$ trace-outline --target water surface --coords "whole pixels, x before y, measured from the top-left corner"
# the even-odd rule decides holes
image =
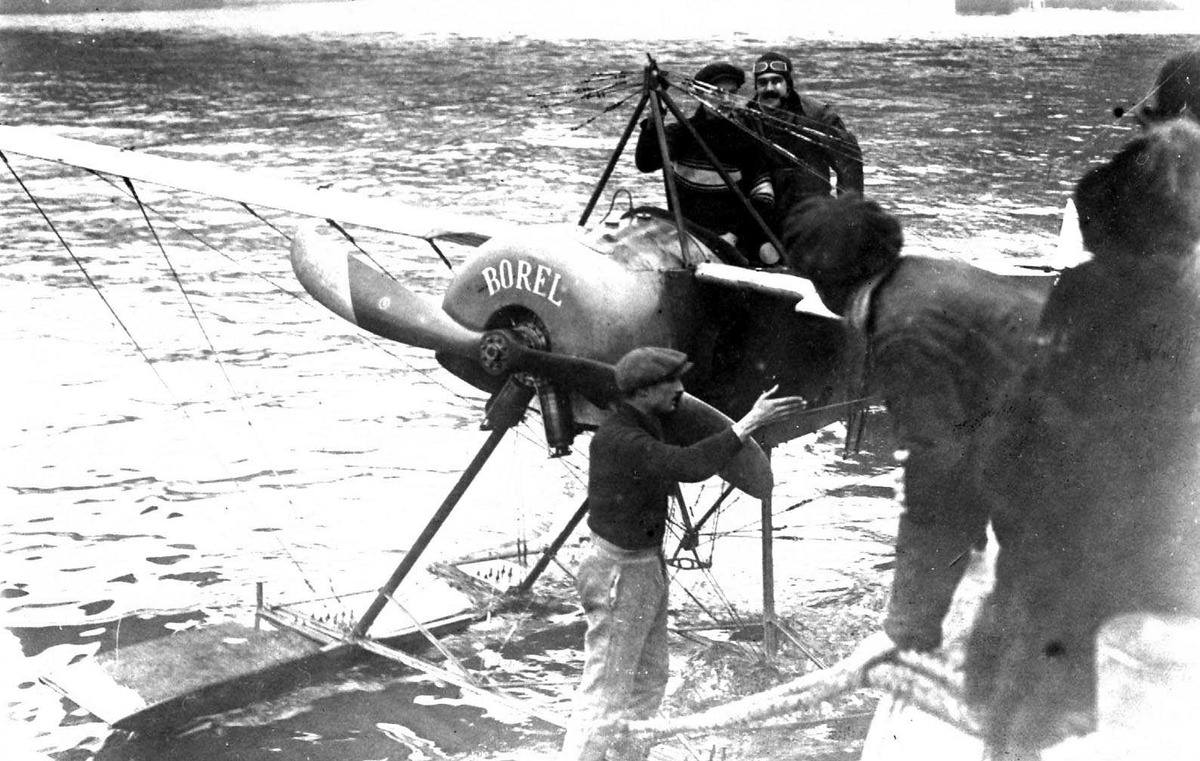
[[[440,370],[429,354],[370,339],[308,300],[290,273],[284,236],[298,220],[260,209],[278,231],[235,205],[146,185],[136,191],[151,213],[153,233],[122,183],[10,154],[8,161],[54,225],[50,228],[8,170],[0,182],[0,216],[6,235],[0,274],[4,376],[0,511],[6,712],[16,743],[63,758],[88,758],[109,738],[107,729],[35,681],[38,672],[91,652],[123,626],[128,639],[244,615],[257,579],[281,596],[368,590],[382,580],[479,444],[480,395]],[[313,15],[152,15],[122,22],[99,18],[0,24],[0,103],[5,123],[49,126],[63,134],[429,206],[526,222],[575,221],[628,116],[628,107],[600,111],[631,91],[577,103],[571,88],[597,72],[625,72],[631,86],[650,52],[666,70],[690,72],[716,57],[747,63],[768,46],[794,54],[802,89],[835,102],[865,150],[867,191],[903,218],[910,250],[998,263],[1054,255],[1062,206],[1077,178],[1131,134],[1110,112],[1143,96],[1161,59],[1198,41],[1173,34],[992,34],[943,31],[919,36],[726,34],[715,39],[518,37],[331,22],[330,10],[314,6]],[[376,663],[154,751],[178,758],[450,758],[485,752],[502,758],[526,742],[550,748],[554,736],[526,735],[470,706],[445,709],[457,699]],[[785,446],[776,456],[780,607],[785,614],[857,581],[882,582],[894,517],[887,451],[843,463],[834,431]],[[547,461],[536,423],[505,442],[429,554],[437,558],[540,534],[561,523],[583,496],[585,458]],[[716,572],[742,607],[754,609],[758,562],[720,564],[720,558],[757,557],[757,505],[739,504],[721,517]],[[356,230],[360,243],[421,292],[437,297],[450,273],[426,245]],[[612,179],[641,203],[661,203],[657,179],[636,174],[627,156]],[[415,701],[442,705],[442,711],[397,711]],[[450,246],[445,251],[455,265],[470,252]]]

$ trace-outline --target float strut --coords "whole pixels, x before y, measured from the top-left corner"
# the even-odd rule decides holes
[[[574,531],[588,510],[588,503],[585,499],[565,527],[544,551],[535,565],[516,589],[520,593],[525,593],[529,591],[536,580],[544,571],[549,563],[553,559],[569,537]]]
[[[508,426],[499,426],[492,430],[489,436],[420,535],[415,541],[369,608],[356,625],[351,635],[356,638],[364,636],[387,604],[390,598],[422,554],[508,430]]]
[[[777,652],[777,625],[774,592],[773,528],[772,505],[772,496],[769,492],[761,501],[762,539],[763,630],[763,644],[765,656],[769,660],[774,658]],[[765,448],[764,450],[769,462],[771,453],[771,448]]]

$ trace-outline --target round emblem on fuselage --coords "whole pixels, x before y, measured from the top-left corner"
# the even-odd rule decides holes
[[[381,310],[386,310],[390,307],[391,301],[390,297],[384,296],[379,299],[378,304],[378,308]]]

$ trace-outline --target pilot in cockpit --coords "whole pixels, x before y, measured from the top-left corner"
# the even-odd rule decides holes
[[[687,221],[702,227],[734,245],[743,260],[740,264],[759,264],[758,251],[766,237],[734,191],[729,188],[703,148],[684,124],[674,122],[665,126],[665,137],[670,159],[670,168],[678,194],[682,214]],[[770,224],[774,219],[775,194],[764,152],[756,140],[737,123],[702,104],[688,121],[761,218]],[[732,64],[719,62],[706,65],[693,76],[693,82],[733,95],[745,82],[745,72]],[[663,169],[664,163],[656,129],[649,119],[643,121],[635,153],[635,164],[642,173]]]

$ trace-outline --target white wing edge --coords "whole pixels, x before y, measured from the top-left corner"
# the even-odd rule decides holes
[[[297,183],[264,177],[203,161],[176,159],[59,136],[49,128],[0,126],[0,150],[12,153],[255,206],[260,206],[316,218],[336,221],[424,239],[442,238],[477,246],[488,238],[515,230],[512,223],[415,207],[380,198],[374,198],[336,190],[320,190]]]
[[[711,284],[738,290],[752,291],[796,301],[796,311],[841,321],[841,317],[830,311],[821,300],[813,284],[808,279],[786,273],[754,270],[726,264],[705,262],[697,265],[694,274],[697,280]]]

